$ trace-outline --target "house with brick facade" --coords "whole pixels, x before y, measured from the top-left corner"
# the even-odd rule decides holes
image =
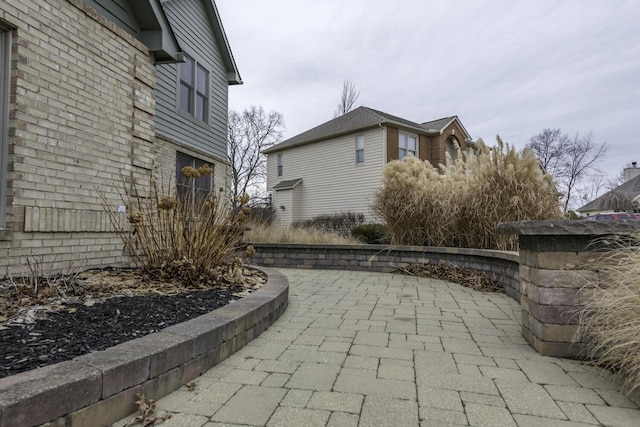
[[[458,146],[464,151],[474,145],[472,139],[457,116],[453,116],[422,123],[417,123],[367,107],[361,107],[264,150],[267,155],[267,188],[271,195],[276,221],[281,224],[288,224],[326,214],[348,212],[364,214],[367,221],[374,221],[371,205],[374,193],[381,183],[383,166],[389,161],[402,159],[407,156],[415,156],[434,165],[446,164],[447,158],[456,159]]]
[[[215,169],[211,179],[200,179],[195,185],[206,189],[221,188],[228,192],[229,163],[226,159],[226,134],[229,85],[240,84],[241,80],[213,0],[22,0],[14,2],[0,2],[0,268],[14,275],[24,274],[26,257],[34,257],[49,272],[63,272],[71,268],[119,265],[128,261],[121,241],[115,234],[98,192],[104,193],[110,209],[122,210],[119,189],[133,183],[144,192],[149,189],[152,177],[168,180],[179,166],[207,163]]]

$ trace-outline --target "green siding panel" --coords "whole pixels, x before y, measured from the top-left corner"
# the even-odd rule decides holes
[[[210,71],[209,122],[206,124],[181,112],[177,103],[178,78],[177,74],[178,64],[161,64],[157,66],[156,105],[156,114],[155,123],[157,132],[212,155],[223,158],[227,158],[228,83],[226,71],[221,52],[207,18],[207,13],[201,0],[163,2],[163,9],[184,52],[195,59]]]

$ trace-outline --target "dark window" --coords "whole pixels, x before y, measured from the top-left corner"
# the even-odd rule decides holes
[[[180,197],[207,197],[211,190],[212,174],[199,177],[199,178],[188,179],[183,176],[182,173],[183,168],[190,167],[197,169],[208,163],[200,159],[178,152],[176,158],[176,179],[178,195]]]
[[[356,138],[356,163],[364,163],[365,159],[364,154],[365,144],[364,135],[357,135]]]
[[[283,161],[282,154],[278,154],[277,157],[277,176],[283,176]]]
[[[209,71],[192,58],[185,54],[185,62],[179,65],[180,80],[179,95],[179,99],[180,109],[194,116],[195,118],[204,122],[208,122],[209,102]]]

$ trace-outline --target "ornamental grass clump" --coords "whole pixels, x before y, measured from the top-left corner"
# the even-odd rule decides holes
[[[619,374],[624,378],[627,392],[630,393],[640,387],[640,232],[631,238],[621,242],[616,249],[605,257],[598,260],[592,267],[598,270],[600,282],[594,286],[585,287],[581,292],[581,297],[585,302],[579,318],[579,329],[577,337],[587,345],[587,356],[600,365]]]
[[[514,250],[518,247],[516,237],[497,234],[496,227],[498,223],[525,220],[560,219],[559,195],[550,175],[545,174],[534,154],[528,149],[518,152],[498,138],[497,146],[489,148],[480,139],[476,152],[463,153],[458,149],[457,161],[449,160],[447,166],[441,165],[437,168],[427,162],[411,157],[388,163],[383,170],[383,184],[374,197],[373,210],[385,221],[393,244],[400,244]]]
[[[232,283],[241,277],[242,269],[241,256],[245,256],[242,239],[251,210],[246,206],[249,200],[247,195],[236,196],[236,209],[230,201],[221,200],[222,195],[198,190],[194,180],[212,174],[211,168],[205,165],[198,168],[186,167],[181,170],[182,180],[178,186],[169,184],[168,188],[154,180],[151,184],[149,197],[144,197],[135,186],[120,194],[128,212],[126,221],[121,221],[118,215],[110,206],[105,196],[101,194],[104,205],[117,232],[124,242],[125,248],[140,271],[148,277],[155,279],[174,281],[191,286]]]

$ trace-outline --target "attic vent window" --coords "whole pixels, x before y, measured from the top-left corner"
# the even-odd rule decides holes
[[[208,70],[195,60],[185,54],[184,56],[185,62],[179,65],[180,80],[179,93],[179,99],[180,109],[188,113],[197,119],[206,123],[208,122],[209,110],[209,74]]]

